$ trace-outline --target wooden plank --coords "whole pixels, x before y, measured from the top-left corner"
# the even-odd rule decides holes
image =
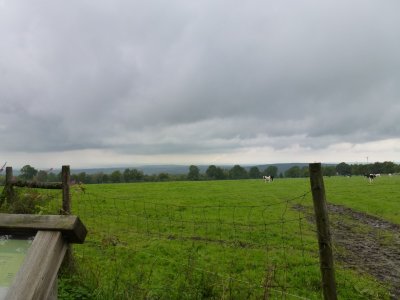
[[[41,299],[45,300],[54,298],[54,287],[56,283],[58,271],[64,257],[67,248],[67,244],[62,237],[61,232],[51,231],[39,231],[36,235],[34,240],[26,255],[24,262],[13,281],[6,296],[6,300],[32,300]]]
[[[66,240],[71,243],[83,243],[87,234],[87,229],[77,216],[69,215],[41,215],[19,214],[0,214],[0,233],[7,234],[35,235],[37,231],[41,230],[50,231],[60,231]]]

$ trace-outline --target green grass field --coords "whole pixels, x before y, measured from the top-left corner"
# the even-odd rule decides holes
[[[76,189],[72,192],[73,204],[73,213],[79,215],[89,231],[85,244],[73,246],[77,270],[72,274],[63,274],[59,285],[60,299],[277,299],[322,299],[315,227],[297,207],[305,207],[312,212],[309,179],[280,179],[269,185],[260,180],[173,182],[98,185],[88,185],[85,192]],[[360,177],[347,178],[333,177],[324,179],[328,202],[339,204],[380,217],[395,223],[399,223],[400,194],[398,177],[380,177],[372,185]],[[369,276],[344,267],[338,263],[336,267],[337,288],[340,299],[388,299],[388,287]]]
[[[332,203],[344,205],[353,209],[381,217],[396,224],[400,224],[400,180],[399,176],[395,176],[391,177],[387,176],[378,177],[371,185],[363,177],[357,176],[351,178],[333,177],[324,179],[327,190],[326,192],[328,201]]]
[[[59,299],[322,299],[316,231],[312,218],[313,210],[309,179],[280,179],[270,184],[258,180],[171,182],[98,185],[76,186],[72,189],[73,213],[80,216],[89,231],[85,244],[74,246],[75,266],[73,272],[63,272],[59,284]],[[361,177],[332,177],[324,179],[328,202],[372,215],[395,224],[400,224],[399,210],[400,202],[399,177],[381,176],[372,185]],[[337,291],[340,299],[389,299],[390,283],[383,280],[379,281],[363,268],[355,268],[354,257],[347,255],[348,238],[345,244],[334,243],[335,256],[353,258],[353,263],[351,267],[342,260],[336,262]],[[331,215],[331,222],[352,229],[348,233],[360,240],[367,240],[377,235],[379,247],[394,248],[398,238],[392,232],[369,227],[359,220],[335,213]],[[23,189],[19,189],[21,200],[12,209],[17,209],[22,213],[35,207],[35,213],[57,212],[60,206],[59,191],[46,191],[43,198],[36,192],[26,193]],[[356,263],[365,265],[378,257],[370,258],[368,254]],[[46,205],[47,200],[58,198]]]

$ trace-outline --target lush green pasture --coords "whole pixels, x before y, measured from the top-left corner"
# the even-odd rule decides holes
[[[272,183],[265,183],[261,180],[246,180],[88,185],[83,188],[76,185],[72,190],[73,213],[79,215],[89,231],[85,244],[73,246],[76,265],[75,272],[63,274],[59,283],[59,299],[262,299],[268,295],[271,299],[322,299],[317,245],[315,229],[308,216],[312,209],[309,178],[298,179],[278,179]],[[400,223],[400,176],[381,176],[371,184],[362,177],[332,177],[324,179],[328,202],[338,204],[382,218],[395,223]],[[339,299],[388,299],[387,287],[367,275],[357,273],[338,263],[336,273]],[[50,191],[42,198],[22,191],[20,194],[30,201],[29,207],[36,204],[36,212],[41,213],[57,212],[61,196],[57,191]],[[58,198],[47,207],[42,199]],[[360,226],[359,231],[368,230]]]
[[[369,183],[368,180],[361,176],[348,177],[332,177],[324,179],[326,188],[327,200],[332,203],[343,205],[354,209],[360,211],[383,218],[393,223],[400,224],[400,176],[392,176],[390,177],[385,175],[376,178],[373,183]]]
[[[90,231],[85,244],[75,246],[74,251],[77,263],[74,275],[64,275],[60,283],[60,298],[83,299],[87,297],[97,299],[261,299],[268,296],[272,299],[321,299],[321,292],[317,245],[315,229],[299,207],[311,207],[312,203],[308,179],[279,179],[270,184],[257,180],[173,182],[99,185],[87,185],[84,193],[79,189],[73,190],[73,213],[79,215]],[[325,179],[328,200],[398,222],[400,192],[396,187],[400,182],[397,177],[380,177],[371,185],[361,177],[345,178],[333,177]],[[384,299],[388,296],[384,287],[369,277],[339,267],[337,271],[338,292],[341,299]]]

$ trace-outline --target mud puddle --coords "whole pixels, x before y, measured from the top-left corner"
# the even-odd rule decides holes
[[[329,204],[328,206],[333,244],[336,249],[334,249],[335,260],[339,262],[342,266],[356,270],[360,272],[369,274],[384,284],[389,284],[391,287],[391,299],[400,299],[400,226],[362,212],[358,212],[344,206]],[[304,207],[296,206],[295,209],[300,210],[306,213],[307,217],[314,222],[312,212]]]

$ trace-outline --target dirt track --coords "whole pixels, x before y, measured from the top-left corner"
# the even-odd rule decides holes
[[[357,212],[349,208],[342,206],[329,204],[328,207],[331,226],[331,232],[334,246],[337,251],[334,251],[335,259],[342,265],[360,272],[369,274],[384,284],[389,284],[392,286],[391,293],[391,299],[400,299],[400,225],[391,223],[365,213]],[[297,209],[304,211],[304,207],[297,207]],[[310,212],[308,212],[308,217],[313,218]]]

